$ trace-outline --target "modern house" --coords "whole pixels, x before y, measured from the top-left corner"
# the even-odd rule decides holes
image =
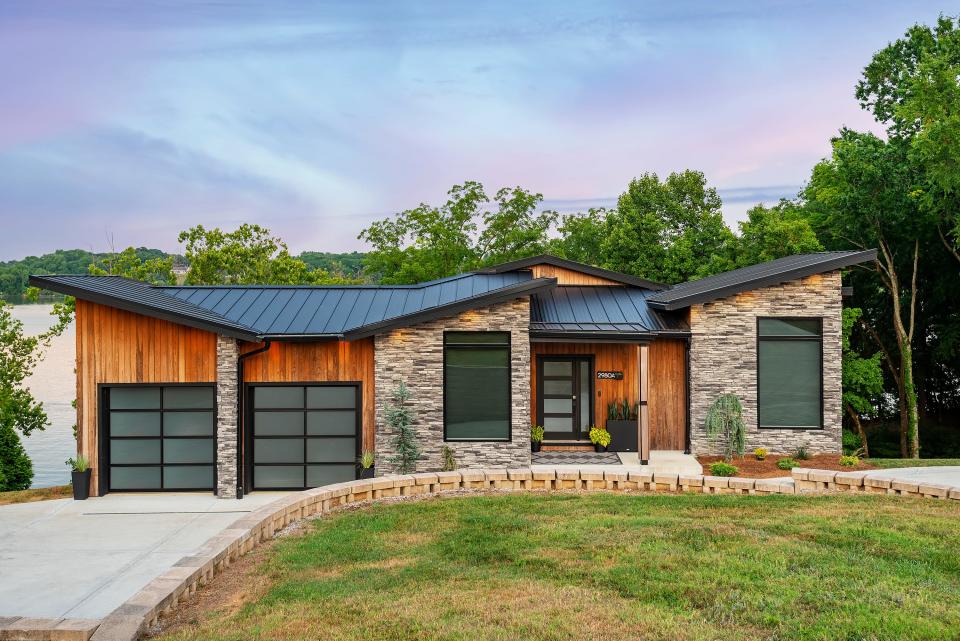
[[[531,463],[530,425],[544,425],[548,442],[561,446],[583,445],[591,425],[606,425],[611,403],[637,418],[614,434],[614,449],[636,449],[643,461],[655,450],[713,451],[703,426],[708,407],[720,393],[735,392],[744,404],[748,447],[786,453],[802,445],[813,453],[841,450],[841,269],[874,259],[874,251],[844,251],[793,256],[673,286],[547,256],[536,257],[410,286],[153,286],[117,276],[33,275],[31,285],[76,297],[78,450],[91,459],[93,495],[114,491],[201,490],[232,498],[257,489],[304,488],[355,478],[358,454],[375,449],[378,474],[389,473],[393,436],[384,416],[392,391],[401,380],[408,386],[422,457],[418,469],[439,470],[445,445],[451,448],[460,467],[520,467]]]

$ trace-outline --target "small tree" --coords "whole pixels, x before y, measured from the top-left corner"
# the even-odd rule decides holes
[[[712,441],[722,437],[723,455],[728,462],[735,456],[742,456],[745,448],[745,425],[743,419],[741,402],[735,394],[727,393],[719,396],[710,407],[707,413],[705,424],[707,435]]]
[[[386,421],[389,427],[396,431],[396,436],[394,440],[394,456],[389,459],[392,464],[396,465],[399,473],[408,474],[415,471],[417,462],[421,457],[421,450],[417,442],[416,436],[412,426],[413,420],[413,414],[411,410],[406,404],[410,397],[410,392],[402,380],[391,392],[392,403],[388,403],[385,407]]]

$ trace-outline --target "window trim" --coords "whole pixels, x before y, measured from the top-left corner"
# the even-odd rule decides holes
[[[757,316],[755,326],[755,387],[757,414],[756,420],[757,430],[763,430],[815,431],[824,429],[824,377],[823,356],[824,320],[822,316]],[[760,344],[764,341],[815,341],[819,343],[818,357],[819,375],[819,424],[815,426],[765,426],[760,424]],[[818,322],[819,332],[816,337],[804,336],[760,336],[760,324],[761,320],[805,321],[814,320]]]
[[[513,392],[512,332],[508,330],[464,330],[451,328],[443,330],[442,344],[443,388],[442,392],[443,410],[443,441],[458,443],[481,443],[485,442],[498,443],[513,443],[513,426],[512,422]],[[507,375],[508,390],[506,407],[507,413],[507,438],[450,438],[447,434],[447,393],[448,389],[446,356],[448,347],[459,348],[500,349],[507,348]],[[506,335],[506,343],[456,343],[448,344],[447,335],[452,333],[461,334],[487,334],[494,333]]]
[[[196,382],[142,383],[111,383],[99,382],[97,386],[97,465],[99,466],[98,489],[101,496],[115,492],[147,492],[151,493],[174,492],[210,492],[216,496],[219,480],[219,468],[217,463],[218,423],[218,408],[215,383]],[[213,426],[212,436],[175,436],[170,438],[205,440],[210,439],[213,445],[213,460],[212,464],[200,463],[163,463],[163,413],[208,412],[212,412]],[[161,416],[161,431],[159,437],[128,436],[124,437],[114,437],[110,435],[109,413],[114,411],[122,413],[129,412],[158,412]],[[159,440],[161,444],[161,462],[156,464],[112,464],[110,460],[110,441],[115,438],[119,440]],[[109,481],[111,467],[159,467],[161,476],[161,487],[138,489],[131,488],[111,489]],[[109,390],[117,388],[161,388],[161,400],[159,409],[111,409],[109,401]],[[213,488],[163,488],[163,467],[204,467],[211,464],[213,468]],[[174,388],[183,388],[190,387],[211,389],[213,393],[213,405],[211,409],[193,408],[163,408],[163,388]]]

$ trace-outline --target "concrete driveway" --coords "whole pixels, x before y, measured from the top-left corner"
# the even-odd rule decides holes
[[[948,485],[960,487],[960,466],[931,466],[929,467],[899,468],[871,471],[870,477],[897,479],[903,480]]]
[[[257,492],[241,500],[218,499],[209,494],[113,494],[80,502],[60,500],[0,506],[0,616],[98,619],[104,617],[157,576],[248,512],[289,494],[285,492]]]

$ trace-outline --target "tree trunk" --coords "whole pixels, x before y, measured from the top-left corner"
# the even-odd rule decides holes
[[[908,412],[908,427],[907,431],[909,442],[910,458],[919,459],[920,455],[918,420],[918,412],[917,397],[913,379],[912,348],[908,341],[902,351],[902,368],[906,401]]]
[[[846,410],[852,421],[855,427],[862,444],[862,449],[864,458],[869,458],[869,449],[867,437],[860,418],[859,414],[849,403],[845,403]]]

